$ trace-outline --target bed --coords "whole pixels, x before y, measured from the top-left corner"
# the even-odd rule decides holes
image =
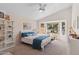
[[[44,48],[47,44],[51,42],[51,37],[49,35],[45,34],[37,34],[33,32],[29,32],[30,34],[28,36],[26,35],[27,32],[26,32],[21,33],[22,35],[21,34],[22,38],[21,36],[21,42],[28,43],[26,44],[31,44],[33,48],[37,49],[43,49],[44,51]],[[24,36],[23,33],[24,33],[25,33]],[[40,40],[41,39],[43,40]],[[40,46],[41,47],[39,47],[39,46]],[[38,47],[38,48],[37,48],[37,47]]]

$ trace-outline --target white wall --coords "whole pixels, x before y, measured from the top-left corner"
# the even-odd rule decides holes
[[[75,33],[79,34],[79,30],[77,28],[77,16],[79,16],[79,4],[75,3],[77,4],[73,4],[72,9],[72,23],[73,29],[77,32]],[[69,44],[70,42],[70,54],[79,54],[79,40],[70,40]]]

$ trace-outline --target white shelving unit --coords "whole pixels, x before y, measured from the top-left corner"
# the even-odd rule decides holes
[[[0,51],[13,47],[15,42],[13,38],[13,21],[8,20],[10,21],[8,21],[4,19],[0,18]]]

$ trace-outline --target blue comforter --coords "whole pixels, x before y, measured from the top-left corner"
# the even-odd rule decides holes
[[[36,37],[33,41],[32,47],[35,49],[41,49],[41,44],[42,40],[46,39],[48,36],[38,36],[40,37]]]

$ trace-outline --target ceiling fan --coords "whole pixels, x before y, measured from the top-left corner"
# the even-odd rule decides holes
[[[47,5],[47,4],[40,3],[39,6],[39,12],[43,12],[47,9],[45,9]]]
[[[44,12],[46,9],[47,4],[45,3],[32,3],[27,5],[34,7],[37,6],[39,12]]]

